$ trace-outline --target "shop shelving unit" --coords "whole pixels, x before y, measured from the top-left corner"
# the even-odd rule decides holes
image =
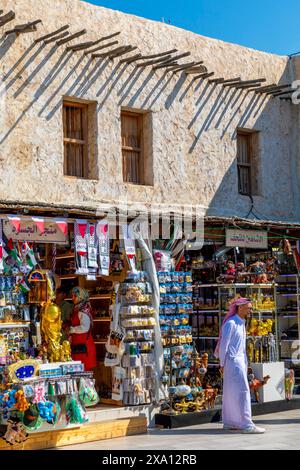
[[[300,385],[300,278],[298,274],[280,274],[276,280],[278,285],[277,294],[278,331],[278,336],[280,348],[280,360],[284,361],[287,368],[293,368],[295,372],[296,385]]]
[[[270,297],[274,303],[272,307],[264,309],[253,309],[253,317],[259,320],[270,319],[274,320],[275,333],[277,352],[277,357],[279,353],[278,348],[278,333],[277,308],[276,283],[264,284],[234,283],[232,284],[201,284],[194,287],[194,293],[196,289],[203,290],[200,297],[203,301],[204,308],[197,307],[197,297],[194,296],[194,305],[193,326],[197,331],[197,335],[194,335],[199,352],[203,352],[208,349],[210,353],[209,361],[211,366],[215,366],[218,362],[213,358],[212,351],[215,347],[218,336],[214,335],[210,336],[203,336],[199,334],[200,328],[200,322],[206,326],[214,326],[218,325],[218,331],[219,331],[225,315],[227,311],[226,306],[227,300],[233,298],[238,294],[245,297],[252,297],[256,295],[258,299],[265,297]]]

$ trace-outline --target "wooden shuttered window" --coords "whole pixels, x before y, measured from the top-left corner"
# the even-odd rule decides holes
[[[63,105],[63,120],[64,142],[64,174],[70,176],[81,178],[88,178],[88,167],[87,140],[88,124],[87,120],[88,116],[88,105],[86,104],[65,101]]]
[[[123,167],[123,181],[138,184],[145,184],[144,165],[143,142],[143,114],[125,111],[122,111],[121,116],[122,149]]]
[[[251,181],[253,168],[252,167],[251,143],[252,133],[246,133],[238,132],[237,137],[237,155],[238,177],[238,189],[240,194],[250,196],[252,193]]]

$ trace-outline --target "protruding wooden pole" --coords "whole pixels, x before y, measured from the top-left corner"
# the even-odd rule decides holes
[[[135,62],[140,59],[142,58],[142,54],[140,53],[138,54],[137,54],[133,56],[120,60],[120,64],[125,63],[129,64]]]
[[[22,33],[26,33],[35,32],[37,29],[36,25],[42,22],[42,20],[38,20],[25,24],[17,25],[11,30],[6,31],[5,34],[6,35],[13,34],[17,34],[18,35]]]
[[[292,90],[288,90],[279,92],[273,93],[274,98],[275,97],[283,95],[287,95],[296,91],[296,89],[290,89]]]
[[[262,87],[262,88],[260,91],[258,88],[257,93],[262,92],[266,93],[267,94],[272,94],[274,92],[278,91],[283,90],[290,87],[292,85],[290,84],[286,84],[282,85],[278,85],[266,87]]]
[[[9,22],[15,19],[15,13],[13,11],[9,11],[7,14],[0,17],[0,27],[3,26]]]
[[[167,68],[171,66],[179,65],[179,64],[175,62],[170,62],[172,63],[166,63],[165,65],[165,63],[158,65],[154,67],[153,68],[154,72],[156,70],[158,70],[162,68]]]
[[[45,44],[47,44],[57,41],[62,38],[69,36],[70,33],[67,31],[64,32],[57,36],[55,36],[44,41]]]
[[[230,84],[232,83],[241,82],[241,77],[235,77],[237,78],[227,79],[222,82],[224,84],[230,83]]]
[[[208,72],[206,73],[202,73],[195,77],[194,76],[194,80],[200,79],[204,79],[203,80],[208,78],[214,75],[216,73],[212,72]]]
[[[110,51],[100,54],[92,54],[92,58],[104,58],[108,57],[112,58],[116,56],[120,53],[127,53],[133,50],[134,49],[136,49],[136,47],[130,46],[122,46],[120,47],[119,47]]]
[[[206,67],[202,65],[202,66],[197,67],[189,69],[188,68],[185,72],[187,75],[192,74],[194,74],[207,73],[207,69]]]
[[[137,67],[143,67],[153,65],[159,63],[164,62],[171,58],[171,55],[167,55],[169,56],[162,57],[154,60],[144,62],[137,64]]]
[[[175,73],[179,71],[191,68],[204,63],[202,62],[204,61],[199,61],[197,62],[192,62],[180,64],[177,68],[177,66],[172,67],[171,70]]]
[[[84,51],[84,54],[87,55],[91,53],[97,52],[97,51],[105,49],[114,45],[118,44],[118,41],[113,41],[111,42],[101,46],[99,46],[93,49],[89,49]]]
[[[87,33],[86,29],[84,29],[79,31],[78,32],[71,35],[66,38],[61,40],[56,43],[58,47],[74,39],[83,35]]]
[[[39,38],[35,39],[34,43],[38,43],[45,40],[49,39],[51,37],[55,36],[69,28],[69,25],[66,25],[51,33],[45,35]]]
[[[259,79],[244,81],[242,81],[238,83],[225,84],[224,86],[233,87],[238,88],[236,89],[247,87],[248,85],[252,85],[253,86],[259,83],[266,82],[266,79],[264,78],[260,79]]]

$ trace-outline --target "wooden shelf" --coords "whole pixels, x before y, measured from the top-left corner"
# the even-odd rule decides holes
[[[94,341],[95,344],[106,344],[107,342],[107,340],[102,340],[104,341]]]
[[[100,295],[93,295],[89,297],[89,300],[111,300],[111,294],[104,294]],[[64,300],[68,301],[72,301],[72,298],[67,298]]]
[[[110,317],[104,317],[102,318],[95,318],[94,317],[93,322],[107,322],[109,321],[110,323],[111,319]]]
[[[71,275],[66,274],[64,275],[60,275],[59,278],[63,280],[64,279],[77,279],[79,275],[73,274],[74,275],[70,274]]]
[[[28,327],[30,324],[30,322],[20,322],[16,323],[0,323],[0,329],[9,328],[21,328]]]

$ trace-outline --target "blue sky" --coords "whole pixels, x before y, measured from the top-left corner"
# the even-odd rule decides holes
[[[253,0],[249,2],[242,0],[89,0],[90,3],[159,21],[164,18],[165,22],[171,21],[171,24],[207,36],[269,52],[280,54],[291,54],[300,51],[300,0],[289,0],[285,2],[278,0]]]

